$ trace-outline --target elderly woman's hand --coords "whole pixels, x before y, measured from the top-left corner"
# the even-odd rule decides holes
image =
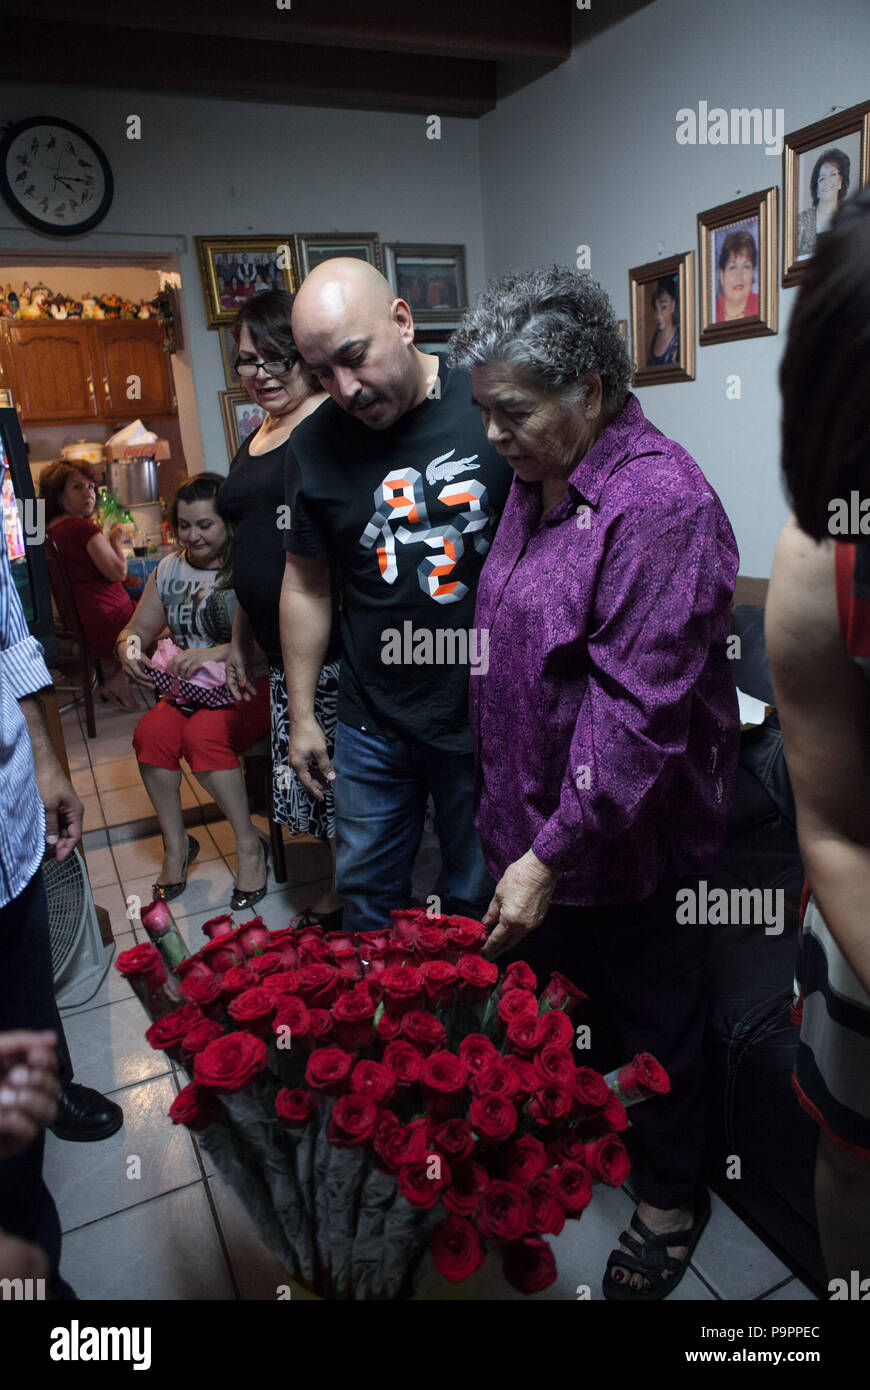
[[[225,647],[218,649],[189,649],[178,652],[168,663],[166,669],[169,673],[177,676],[182,679],[191,680],[199,669],[209,661],[224,660]]]
[[[530,849],[523,857],[508,866],[496,887],[492,901],[483,919],[483,924],[494,928],[481,952],[486,959],[492,959],[517,946],[527,934],[541,925],[547,913],[551,896],[561,872],[545,865]]]

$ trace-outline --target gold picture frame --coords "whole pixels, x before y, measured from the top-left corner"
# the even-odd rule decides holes
[[[248,236],[195,237],[208,327],[212,328],[233,322],[243,303],[254,294],[272,289],[284,289],[294,294],[299,282],[295,250],[292,236],[273,236],[254,235]]]
[[[257,429],[265,417],[266,411],[252,402],[243,388],[234,388],[218,392],[230,463],[241,446],[243,440]],[[250,412],[249,428],[245,426],[244,411]]]
[[[232,325],[224,324],[218,326],[216,331],[219,339],[222,363],[227,389],[237,389],[240,384],[239,379],[235,371],[234,364],[237,353],[235,341],[232,335]]]
[[[699,266],[699,343],[703,346],[734,339],[776,334],[778,325],[777,215],[778,209],[778,189],[774,186],[698,214]]]
[[[852,107],[786,135],[783,148],[783,210],[782,285],[786,287],[800,282],[815,243],[821,176],[825,163],[835,170],[834,181],[838,180],[836,206],[852,193],[859,191],[870,183],[870,101]]]
[[[631,338],[636,356],[634,382],[637,387],[695,380],[695,284],[694,251],[688,250],[629,270]],[[662,304],[670,301],[668,321],[673,332],[670,338],[664,342],[658,360],[653,360],[659,337],[659,329],[655,317],[657,300]]]

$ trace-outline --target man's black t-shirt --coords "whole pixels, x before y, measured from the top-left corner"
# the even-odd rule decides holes
[[[415,740],[449,753],[471,751],[468,717],[468,673],[487,669],[488,635],[473,630],[477,581],[512,479],[511,469],[487,441],[479,409],[471,404],[471,381],[467,370],[449,369],[441,357],[438,381],[427,398],[386,430],[373,430],[329,400],[292,433],[287,470],[287,498],[292,514],[283,542],[292,554],[337,559],[342,597],[342,666],[338,702],[338,719],[358,729]]]

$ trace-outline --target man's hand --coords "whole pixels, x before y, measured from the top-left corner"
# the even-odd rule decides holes
[[[54,1121],[60,1089],[57,1072],[56,1033],[50,1032],[20,1031],[0,1033],[0,1159],[12,1156],[22,1151],[37,1137],[40,1131]]]
[[[335,779],[335,773],[328,755],[326,739],[318,722],[313,718],[309,720],[291,722],[289,744],[289,762],[304,786],[318,800],[324,800],[324,788]]]
[[[38,792],[45,808],[46,823],[45,836],[48,856],[62,862],[72,851],[82,835],[83,805],[55,760],[55,766],[42,770],[36,763],[36,779]]]
[[[561,872],[544,865],[530,849],[523,857],[508,866],[496,887],[493,898],[482,921],[483,925],[494,928],[481,951],[485,958],[492,959],[513,948],[530,932],[540,926],[546,917],[551,896]]]
[[[257,690],[256,684],[248,674],[248,668],[252,658],[252,653],[244,651],[241,647],[231,642],[226,661],[226,683],[231,694],[236,701],[244,700],[249,701],[253,698]]]

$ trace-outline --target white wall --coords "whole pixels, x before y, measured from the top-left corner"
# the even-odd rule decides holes
[[[65,87],[7,84],[0,99],[0,122],[47,113],[70,120],[93,135],[108,156],[115,178],[114,203],[101,226],[79,238],[56,238],[63,250],[177,252],[182,277],[186,344],[190,351],[206,467],[226,472],[228,461],[217,392],[225,386],[217,332],[207,331],[194,240],[195,235],[376,231],[384,241],[466,243],[469,293],[477,293],[484,280],[477,130],[475,121],[444,117],[441,141],[427,141],[425,116],[268,105]],[[4,206],[0,211],[0,251],[50,248],[54,239],[23,227]],[[126,140],[126,115],[142,117],[142,141]],[[267,61],[266,50],[249,60]]]
[[[675,141],[676,111],[705,99],[711,107],[784,107],[785,134],[870,97],[870,4],[865,0],[662,0],[573,51],[571,61],[504,103],[480,122],[480,152],[487,275],[551,261],[574,263],[576,246],[590,244],[592,271],[612,297],[618,316],[629,318],[628,269],[658,258],[697,247],[696,213],[775,184],[782,190],[782,160],[755,146],[680,146]],[[696,381],[639,389],[645,414],[692,452],[722,499],[738,538],[742,573],[768,576],[776,540],[787,513],[778,477],[779,407],[777,372],[795,289],[780,290],[779,335],[696,348]],[[742,401],[726,401],[725,378],[731,372],[742,376]]]

